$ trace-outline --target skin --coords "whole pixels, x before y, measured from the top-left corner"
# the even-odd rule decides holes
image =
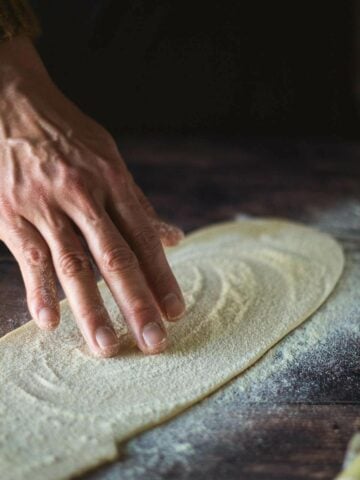
[[[56,276],[61,283],[80,330],[92,353],[104,357],[117,355],[119,343],[99,293],[89,257],[93,258],[120,309],[141,350],[145,353],[159,353],[167,347],[167,337],[163,319],[176,320],[184,313],[185,305],[180,288],[167,262],[162,245],[173,246],[184,236],[179,229],[161,221],[129,172],[113,138],[105,129],[79,110],[52,82],[32,43],[26,38],[18,37],[0,45],[0,238],[9,248],[19,264],[25,284],[30,313],[40,328],[52,331],[59,323],[59,304],[56,292]]]

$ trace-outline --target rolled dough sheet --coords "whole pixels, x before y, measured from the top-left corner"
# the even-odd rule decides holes
[[[271,347],[313,313],[330,294],[341,274],[344,262],[341,247],[329,236],[298,224],[276,220],[242,220],[204,228],[190,235],[177,247],[168,250],[167,255],[185,295],[187,310],[185,317],[176,324],[167,324],[172,344],[166,352],[156,356],[146,356],[138,351],[104,282],[99,283],[100,290],[117,330],[122,336],[122,354],[112,359],[93,359],[87,352],[66,301],[61,302],[62,321],[55,333],[41,332],[32,321],[0,340],[0,476],[9,480],[34,478],[38,480],[67,478],[117,456],[116,444],[175,415],[206,396],[250,366]]]

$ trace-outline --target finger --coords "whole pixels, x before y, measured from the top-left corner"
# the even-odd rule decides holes
[[[26,220],[19,216],[13,218],[11,227],[8,225],[2,236],[2,237],[19,264],[26,290],[28,308],[34,320],[41,329],[50,330],[56,328],[60,319],[58,299],[57,295],[55,274],[49,250],[44,240],[38,231]]]
[[[131,175],[131,184],[135,194],[140,204],[149,218],[150,222],[157,232],[164,246],[168,246],[168,247],[177,245],[184,237],[184,232],[179,228],[169,223],[165,222],[159,217],[154,208],[139,186],[135,182]]]
[[[170,247],[175,246],[185,237],[184,233],[181,229],[176,226],[166,222],[159,220],[149,218],[150,222],[157,232],[162,243],[166,247]]]
[[[167,334],[154,298],[141,271],[138,261],[134,253],[129,247],[105,211],[96,220],[89,220],[85,210],[73,208],[68,214],[79,227],[86,241],[94,259],[114,298],[122,312],[126,321],[136,340],[138,346],[145,353],[159,353],[167,347]]]
[[[48,244],[50,249],[55,269],[68,300],[73,313],[80,330],[91,351],[97,356],[108,357],[116,355],[119,349],[119,341],[114,330],[98,289],[89,258],[82,247],[80,239],[75,233],[71,222],[62,214],[58,212],[54,223],[50,226],[48,222],[41,222],[38,227]]]
[[[140,261],[141,267],[147,279],[149,285],[163,313],[170,322],[181,317],[185,310],[185,304],[183,296],[179,286],[165,256],[158,234],[141,207],[135,197],[131,198],[129,194],[126,198],[117,198],[114,203],[113,213],[116,223]]]

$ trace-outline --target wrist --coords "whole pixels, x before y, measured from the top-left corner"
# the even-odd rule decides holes
[[[1,91],[24,84],[51,80],[42,61],[31,40],[24,36],[19,36],[11,39],[0,44],[0,89]]]

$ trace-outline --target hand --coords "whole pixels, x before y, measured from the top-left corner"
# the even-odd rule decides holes
[[[35,321],[41,329],[53,329],[59,324],[59,308],[56,293],[55,274],[60,281],[80,329],[91,351],[98,356],[112,356],[118,352],[118,341],[99,293],[86,249],[90,252],[135,337],[139,348],[145,353],[158,353],[166,347],[166,332],[161,316],[174,321],[183,314],[185,308],[183,296],[167,261],[161,244],[174,245],[181,239],[182,231],[161,221],[129,173],[113,139],[106,130],[84,114],[60,92],[50,79],[36,51],[29,40],[19,37],[0,46],[0,236],[18,261],[26,287],[28,307]]]

